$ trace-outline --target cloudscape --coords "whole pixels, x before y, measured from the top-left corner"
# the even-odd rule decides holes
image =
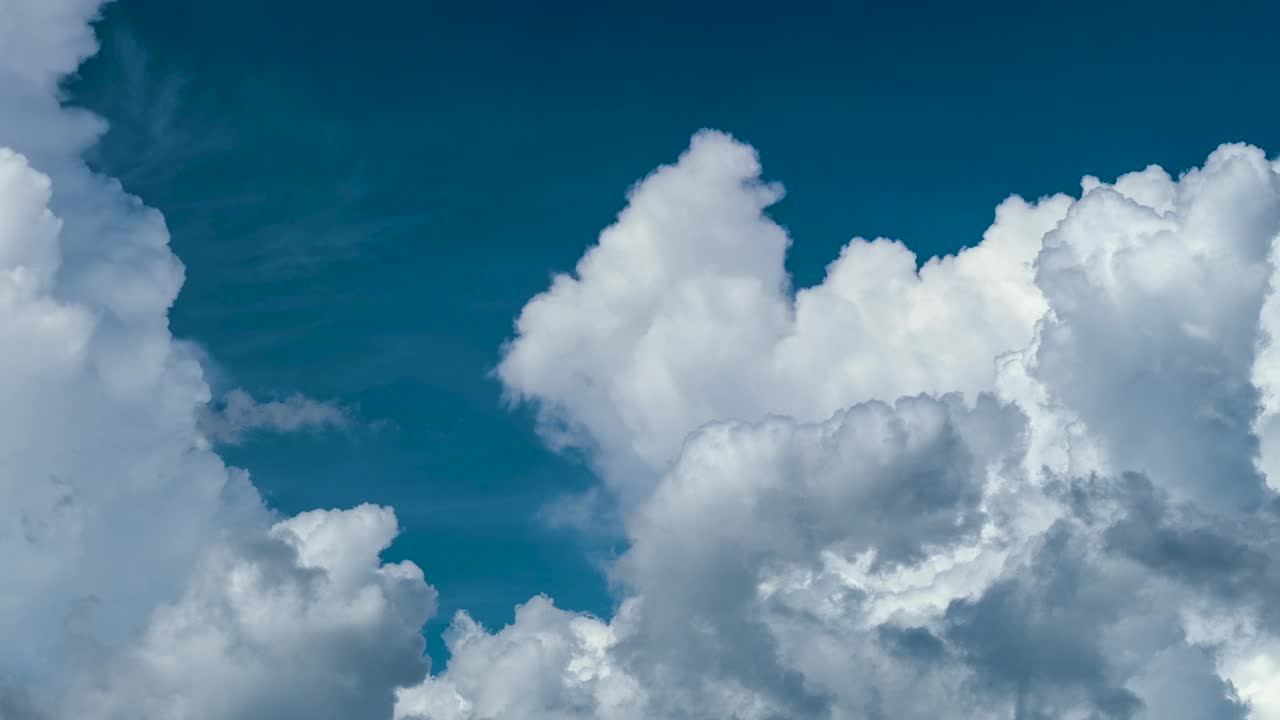
[[[769,150],[723,129],[694,129],[625,191],[624,208],[512,315],[506,339],[470,372],[501,387],[494,413],[523,422],[550,452],[588,469],[592,481],[522,509],[531,522],[609,546],[593,561],[610,599],[605,609],[564,603],[551,579],[499,622],[483,621],[432,586],[433,566],[394,544],[415,523],[355,469],[342,470],[368,501],[290,508],[231,458],[262,434],[340,444],[401,430],[348,400],[277,387],[275,395],[228,384],[198,337],[178,337],[170,315],[189,271],[173,251],[166,216],[90,160],[109,124],[67,98],[66,84],[98,50],[99,0],[0,0],[0,718],[16,720],[367,719],[373,720],[1119,718],[1280,720],[1280,367],[1277,241],[1280,237],[1280,163],[1259,146],[1227,141],[1187,169],[1140,165],[1111,179],[1086,175],[1068,192],[1000,201],[987,230],[932,258],[887,237],[850,239],[810,283],[788,272],[793,233],[772,214],[787,190],[768,170]]]

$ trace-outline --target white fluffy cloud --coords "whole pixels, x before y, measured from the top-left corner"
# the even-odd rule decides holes
[[[979,244],[920,266],[902,243],[853,239],[815,288],[793,289],[783,264],[790,237],[765,214],[783,190],[763,180],[755,150],[721,133],[700,132],[682,157],[637,184],[624,211],[577,266],[524,308],[498,371],[512,398],[536,404],[548,442],[587,450],[617,504],[628,546],[609,570],[619,603],[611,618],[593,618],[533,597],[507,627],[488,631],[460,612],[447,634],[448,667],[427,678],[420,629],[436,602],[416,565],[380,561],[398,528],[391,510],[369,506],[278,517],[265,507],[245,474],[225,466],[208,442],[252,430],[341,425],[342,412],[298,398],[265,404],[235,393],[213,407],[199,357],[169,334],[167,312],[183,281],[162,218],[81,161],[102,122],[60,106],[56,83],[93,50],[91,0],[0,0],[0,249],[0,716],[19,718],[428,718],[434,720],[708,718],[1280,718],[1280,560],[1273,469],[1280,466],[1280,350],[1273,247],[1280,232],[1280,177],[1257,148],[1227,145],[1177,179],[1153,167],[1108,183],[1086,177],[1079,196],[1005,200]]]
[[[397,709],[397,716],[441,720],[469,720],[473,718],[519,717],[534,720],[608,718],[612,720],[651,718],[646,712],[648,694],[635,678],[625,672],[613,656],[622,640],[617,629],[625,624],[625,613],[620,613],[610,625],[596,618],[557,609],[547,597],[537,596],[516,609],[515,622],[500,632],[489,634],[465,613],[458,614],[445,636],[453,659],[450,675],[401,692]]]
[[[183,282],[183,267],[170,251],[163,217],[86,167],[80,155],[103,128],[100,120],[61,107],[57,83],[95,49],[90,23],[100,3],[81,0],[1,0],[0,19],[0,589],[0,716],[81,718],[315,717],[390,714],[396,685],[411,684],[423,676],[421,625],[431,608],[431,592],[412,565],[380,565],[378,556],[396,530],[391,512],[364,508],[279,519],[266,509],[244,473],[226,466],[210,448],[198,420],[210,396],[199,361],[168,329],[168,310]]]
[[[1149,473],[1153,480],[1203,504],[1233,509],[1257,507],[1264,499],[1265,484],[1254,468],[1258,447],[1252,428],[1259,406],[1259,392],[1251,381],[1259,342],[1260,314],[1272,277],[1271,246],[1280,230],[1280,182],[1260,150],[1243,146],[1222,146],[1210,156],[1203,168],[1189,171],[1176,183],[1158,169],[1126,177],[1113,187],[1087,182],[1089,189],[1056,230],[1047,236],[1038,263],[1037,281],[1053,310],[1044,320],[1031,361],[1051,396],[1094,431],[1114,468]]]
[[[446,670],[401,697],[402,717],[525,717],[518,707],[479,703],[529,690],[530,678],[541,678],[540,697],[564,698],[564,717],[938,717],[1277,717],[1276,616],[1264,599],[1276,589],[1274,495],[1264,482],[1255,427],[1267,427],[1276,385],[1270,330],[1272,245],[1280,230],[1280,177],[1259,150],[1223,145],[1202,166],[1175,179],[1154,166],[1108,184],[1085,177],[1080,198],[1005,201],[980,245],[919,266],[900,243],[853,240],[817,287],[791,292],[782,263],[788,237],[763,212],[782,192],[762,179],[754,151],[719,133],[702,133],[675,165],[657,171],[631,191],[630,204],[580,263],[524,309],[499,371],[514,398],[536,403],[550,442],[587,448],[623,502],[630,547],[612,570],[624,604],[609,625],[545,608],[491,635],[468,627]],[[569,672],[577,663],[644,689],[623,708],[599,704],[592,679]],[[584,661],[568,625],[591,621],[608,650]],[[567,651],[537,655],[520,649],[532,636]]]
[[[264,537],[234,538],[209,548],[179,602],[159,608],[143,639],[116,663],[104,679],[76,688],[68,714],[75,717],[200,719],[304,717],[321,718],[389,717],[395,700],[394,687],[418,682],[425,671],[419,630],[434,608],[434,593],[425,585],[421,571],[410,562],[379,566],[377,557],[397,533],[395,518],[389,509],[363,506],[347,511],[313,511],[276,523]]]
[[[676,164],[658,169],[631,191],[628,206],[579,263],[575,276],[563,275],[524,308],[498,373],[513,397],[537,402],[546,435],[555,443],[591,448],[609,480],[626,495],[644,494],[672,461],[690,430],[719,419],[757,420],[774,413],[816,422],[859,400],[890,400],[918,392],[972,394],[994,389],[996,354],[1025,347],[1047,305],[1033,282],[1032,261],[1043,237],[1063,216],[1071,200],[1059,195],[1032,204],[1015,197],[1001,204],[983,242],[952,257],[931,259],[917,272],[915,255],[898,241],[854,239],[829,267],[823,284],[793,292],[783,264],[789,236],[763,212],[784,195],[780,186],[762,181],[756,151],[718,132],[699,133]]]

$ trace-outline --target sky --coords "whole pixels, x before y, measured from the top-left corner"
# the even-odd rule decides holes
[[[1280,717],[1280,639],[1267,599],[1280,581],[1273,509],[1280,463],[1271,242],[1280,230],[1279,101],[1272,91],[1274,9],[1089,6],[890,7],[865,4],[453,4],[380,0],[361,3],[0,0],[0,163],[0,390],[1,571],[0,635],[17,639],[0,663],[0,718],[431,718]]]

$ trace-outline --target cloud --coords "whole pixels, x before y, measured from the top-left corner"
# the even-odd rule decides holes
[[[793,292],[783,264],[790,238],[764,211],[784,196],[780,185],[762,181],[756,151],[719,132],[702,132],[674,165],[661,167],[631,190],[627,207],[580,261],[574,275],[557,275],[551,287],[524,307],[497,373],[513,397],[537,405],[544,433],[553,444],[589,448],[610,483],[629,500],[646,493],[675,457],[688,432],[708,422],[731,419],[753,421],[774,413],[814,422],[856,402],[872,399],[887,401],[923,392],[974,394],[995,389],[995,355],[1025,347],[1046,307],[1030,266],[1044,236],[1063,216],[1071,200],[1059,195],[1032,204],[1014,197],[1001,204],[983,242],[952,257],[928,260],[917,272],[917,258],[904,244],[886,239],[854,239],[828,268],[822,284]]]
[[[853,240],[817,287],[791,291],[782,261],[789,238],[764,212],[782,190],[761,180],[755,151],[719,133],[697,134],[686,154],[635,186],[628,206],[577,266],[524,308],[498,373],[514,399],[535,403],[549,443],[586,449],[622,502],[630,547],[611,571],[622,604],[608,624],[555,609],[489,634],[469,624],[445,671],[401,695],[400,717],[524,717],[514,704],[483,704],[516,693],[557,701],[563,717],[798,718],[1276,717],[1276,628],[1266,601],[1275,588],[1273,491],[1266,484],[1267,453],[1254,434],[1272,414],[1272,246],[1280,230],[1280,180],[1260,150],[1228,144],[1176,179],[1155,166],[1108,183],[1085,177],[1080,198],[1007,199],[980,244],[919,266],[900,243]],[[536,637],[557,647],[576,648],[567,625],[594,621],[608,649],[588,664],[644,689],[621,706],[601,703],[578,654],[527,652],[514,638]]]
[[[860,562],[873,578],[914,566],[938,550],[976,541],[983,514],[979,504],[986,473],[1016,453],[1020,415],[985,398],[970,409],[957,397],[900,399],[893,408],[877,402],[857,405],[820,424],[808,425],[778,418],[756,425],[718,425],[702,430],[689,441],[674,468],[631,521],[631,548],[618,564],[618,579],[642,600],[636,618],[645,685],[663,687],[663,703],[682,696],[686,699],[662,712],[686,716],[708,690],[750,696],[752,706],[798,716],[814,716],[834,702],[836,688],[813,687],[788,655],[797,649],[772,624],[774,614],[823,612],[794,584],[802,575],[821,572],[824,552]],[[829,587],[851,609],[864,602],[867,589]]]
[[[284,433],[307,431],[317,432],[328,429],[340,430],[349,427],[352,421],[348,408],[333,403],[318,401],[296,393],[279,400],[260,402],[238,387],[226,393],[218,407],[210,407],[201,417],[201,428],[213,442],[221,444],[239,444],[245,435],[257,431]]]
[[[1115,469],[1148,472],[1153,480],[1202,503],[1225,508],[1253,508],[1265,499],[1265,482],[1254,467],[1259,445],[1252,429],[1261,399],[1252,379],[1258,347],[1261,309],[1270,290],[1272,242],[1280,231],[1280,181],[1259,149],[1227,144],[1213,153],[1202,168],[1189,171],[1177,183],[1157,169],[1125,177],[1113,187],[1087,181],[1088,190],[1049,236],[1037,262],[1037,281],[1053,308],[1039,329],[1031,371],[1048,388],[1049,396],[1090,428]]]
[[[626,674],[612,654],[622,639],[617,633],[618,619],[611,625],[596,618],[559,609],[546,597],[538,596],[517,608],[514,623],[496,634],[489,634],[464,612],[458,614],[445,635],[455,671],[447,676],[401,692],[397,708],[397,716],[443,720],[464,720],[477,717],[517,717],[539,720],[571,718],[644,718],[648,694],[635,677]]]
[[[170,335],[167,313],[184,279],[160,215],[86,168],[81,155],[102,130],[101,120],[61,107],[57,83],[92,51],[96,2],[0,0],[0,178],[0,342],[0,410],[0,712],[23,718],[430,718],[434,720],[706,718],[1280,718],[1275,495],[1277,384],[1274,244],[1280,233],[1280,178],[1259,149],[1229,144],[1178,178],[1152,167],[1107,183],[1085,177],[1079,196],[1005,200],[979,244],[921,265],[902,243],[853,239],[816,287],[793,289],[783,263],[790,238],[766,213],[784,191],[763,178],[755,150],[720,132],[699,132],[685,153],[634,186],[627,207],[576,267],[523,309],[497,371],[513,400],[535,404],[548,443],[584,450],[599,470],[628,544],[609,572],[618,603],[610,618],[588,616],[535,596],[501,629],[486,629],[459,612],[447,634],[448,665],[428,677],[420,629],[436,601],[417,566],[380,560],[399,528],[391,509],[367,506],[282,517],[266,508],[244,472],[226,466],[209,444],[251,430],[336,426],[342,413],[301,397],[264,403],[234,391],[209,416],[210,389],[197,351]]]
[[[378,556],[396,534],[396,521],[391,510],[366,505],[345,511],[313,511],[276,523],[264,537],[237,538],[209,547],[181,600],[158,610],[142,640],[116,661],[104,680],[75,689],[66,714],[71,717],[122,718],[256,718],[299,717],[318,718],[389,717],[395,700],[394,688],[419,681],[425,671],[424,642],[419,630],[434,609],[436,595],[425,585],[421,571],[411,563],[379,565]]]
[[[391,512],[369,508],[280,518],[263,504],[244,471],[227,467],[211,449],[199,419],[211,396],[196,352],[170,334],[168,311],[183,282],[184,268],[170,251],[164,219],[109,179],[92,173],[81,157],[105,126],[96,117],[62,107],[58,83],[95,49],[91,27],[99,2],[0,0],[0,260],[0,588],[0,712],[7,717],[228,717],[314,717],[330,711],[390,715],[395,685],[415,683],[424,674],[420,627],[431,607],[431,591],[411,564],[379,565],[378,554],[395,532]],[[237,404],[232,424],[288,424],[317,418],[314,406]]]

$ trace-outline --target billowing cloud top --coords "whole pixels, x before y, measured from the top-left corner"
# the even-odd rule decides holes
[[[464,618],[449,670],[401,697],[405,716],[490,717],[1280,717],[1274,621],[1264,599],[1276,580],[1274,496],[1263,470],[1276,464],[1273,246],[1280,228],[1280,176],[1257,148],[1229,144],[1177,179],[1154,166],[1107,184],[1085,177],[1079,198],[1007,199],[979,244],[921,265],[905,245],[884,239],[851,241],[816,287],[792,290],[782,262],[790,239],[765,213],[782,189],[763,180],[755,151],[724,134],[703,131],[674,165],[658,169],[632,190],[629,205],[578,265],[525,307],[498,371],[514,399],[535,403],[549,443],[587,449],[621,506],[631,547],[613,569],[624,598],[619,614],[597,632],[613,644],[599,656],[542,602],[488,641]],[[544,711],[499,704],[513,676],[479,672],[469,656],[533,631],[570,647]],[[630,681],[625,702],[612,697],[620,676]]]
[[[1280,174],[1258,148],[1228,144],[1176,179],[1155,166],[1106,183],[1086,177],[1078,196],[1004,201],[980,243],[922,264],[901,242],[853,239],[814,288],[793,289],[783,261],[791,239],[766,213],[784,191],[764,178],[755,150],[723,133],[699,132],[683,155],[634,186],[626,208],[577,265],[524,308],[497,372],[513,400],[534,404],[548,444],[587,452],[629,545],[610,570],[619,602],[611,618],[590,617],[533,597],[504,629],[486,630],[462,612],[447,632],[448,666],[428,676],[420,630],[436,601],[417,566],[379,560],[399,527],[391,509],[369,506],[280,517],[265,507],[245,473],[226,467],[211,446],[249,429],[342,425],[342,411],[296,398],[267,404],[236,394],[213,406],[198,356],[170,335],[166,316],[183,280],[161,216],[87,168],[80,156],[103,129],[97,118],[61,107],[57,82],[93,51],[94,0],[0,0],[0,380],[0,717],[177,720],[237,718],[561,719],[720,718],[1280,718],[1280,553],[1275,491],[1280,466],[1280,359],[1270,338],[1280,329],[1274,257],[1280,226]]]

